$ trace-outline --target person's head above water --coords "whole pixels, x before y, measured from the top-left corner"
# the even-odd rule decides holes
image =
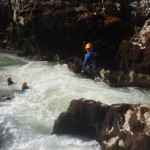
[[[23,82],[22,85],[23,86],[27,86],[27,82]]]
[[[7,81],[9,81],[13,79],[11,77],[7,77]]]
[[[13,82],[11,77],[7,77],[7,81],[8,85],[11,85],[15,82]]]

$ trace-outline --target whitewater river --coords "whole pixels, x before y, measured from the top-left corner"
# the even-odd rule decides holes
[[[102,102],[107,104],[118,103],[149,103],[150,99],[149,91],[143,89],[131,88],[110,88],[105,84],[101,82],[97,83],[92,80],[83,78],[81,75],[75,74],[68,69],[66,65],[62,65],[46,62],[33,61],[20,58],[12,55],[4,54],[0,54],[0,96],[5,95],[9,95],[10,93],[14,93],[15,97],[13,100],[5,102],[0,102],[0,149],[3,150],[99,150],[101,149],[98,143],[94,140],[90,140],[85,138],[70,136],[63,136],[51,135],[55,119],[59,116],[60,113],[66,110],[71,100],[76,99],[82,98],[91,99]],[[15,91],[20,90],[22,81],[26,81],[31,88],[24,94],[19,94]],[[6,80],[6,79],[10,75],[15,83],[16,84],[12,86],[8,86]]]

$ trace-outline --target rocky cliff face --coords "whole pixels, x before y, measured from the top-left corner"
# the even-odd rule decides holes
[[[87,136],[91,138],[95,138],[101,145],[103,150],[149,150],[150,144],[150,104],[138,104],[134,105],[130,104],[119,104],[107,105],[91,100],[78,99],[80,100],[73,100],[70,105],[66,112],[62,113],[55,122],[53,130],[53,134],[72,134],[76,135]]]
[[[118,68],[124,72],[129,73],[131,69],[137,73],[143,73],[149,75],[149,55],[150,51],[149,32],[149,24],[150,10],[149,12],[150,2],[147,0],[136,0],[133,2],[130,0],[84,0],[80,1],[74,0],[75,1],[67,0],[63,1],[51,0],[10,0],[0,0],[0,19],[2,20],[0,23],[0,46],[9,50],[19,50],[19,55],[28,56],[34,56],[46,60],[51,60],[55,59],[56,54],[60,60],[68,60],[69,57],[69,66],[74,72],[79,72],[82,64],[81,57],[82,59],[84,53],[83,49],[86,42],[93,42],[95,48],[100,55],[99,62],[101,68],[112,69]],[[72,56],[76,59],[75,60],[71,58]]]
[[[136,34],[128,41],[122,41],[119,48],[118,55],[118,60],[120,63],[120,68],[125,71],[129,71],[131,69],[135,71],[136,72],[138,72],[150,74],[150,59],[149,61],[150,53],[150,19],[146,21],[144,26],[141,28],[140,32]]]

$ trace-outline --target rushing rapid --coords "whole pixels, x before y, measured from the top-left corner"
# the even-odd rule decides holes
[[[150,98],[149,91],[132,87],[128,88],[112,88],[101,82],[94,82],[94,80],[83,78],[80,74],[75,74],[68,69],[66,65],[62,65],[55,63],[34,61],[28,60],[11,55],[7,54],[0,54],[0,96],[4,96],[14,94],[15,97],[10,101],[0,102],[0,148],[3,150],[99,150],[101,149],[98,143],[94,140],[89,139],[81,137],[67,136],[68,135],[63,136],[51,135],[53,128],[54,122],[61,112],[65,111],[69,105],[70,101],[74,99],[84,98],[102,102],[107,104],[118,103],[148,103]],[[24,94],[18,94],[18,90],[21,88],[21,84],[24,80],[27,82],[30,89]],[[6,77],[11,76],[15,84],[11,86],[7,86]]]

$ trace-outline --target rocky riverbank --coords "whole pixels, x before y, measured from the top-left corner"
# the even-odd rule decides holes
[[[98,102],[91,100],[80,99],[78,100],[72,100],[66,112],[61,113],[55,122],[53,130],[53,134],[71,134],[75,135],[86,136],[96,139],[101,145],[103,150],[149,150],[150,144],[150,104],[118,104],[108,105]]]
[[[14,0],[10,1],[4,0],[0,2],[0,47],[6,49],[10,52],[17,52],[19,56],[27,56],[40,60],[59,61],[61,63],[67,63],[70,69],[75,72],[79,73],[81,69],[85,43],[90,42],[94,44],[95,48],[99,54],[99,62],[100,66],[99,71],[104,81],[112,86],[131,86],[150,87],[150,63],[149,59],[150,55],[150,13],[149,9],[150,5],[150,1],[136,0],[135,2],[123,0],[118,1],[106,0],[102,1],[98,0],[89,1],[91,0],[75,1],[67,0],[63,1],[51,0],[29,0],[31,1],[23,0]]]

